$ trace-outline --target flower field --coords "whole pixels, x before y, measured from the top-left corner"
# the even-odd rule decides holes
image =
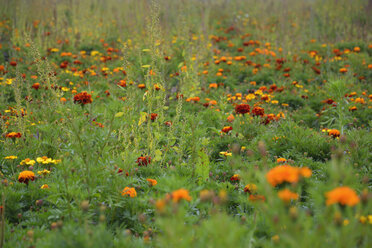
[[[245,0],[60,0],[0,0],[0,247],[186,247],[372,247],[372,134],[372,2],[368,0]]]

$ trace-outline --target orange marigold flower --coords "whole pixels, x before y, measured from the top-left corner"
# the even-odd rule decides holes
[[[244,114],[249,113],[250,109],[250,106],[247,104],[240,104],[235,107],[235,112],[238,114]]]
[[[346,68],[342,68],[338,71],[341,73],[345,73],[349,70]]]
[[[299,168],[288,165],[281,165],[273,168],[266,174],[266,177],[269,183],[274,187],[285,182],[292,183],[297,183],[299,180],[301,176],[306,177],[310,177],[311,175],[311,170],[306,167]]]
[[[185,189],[182,188],[172,192],[171,197],[173,201],[174,202],[178,202],[183,199],[187,201],[190,201],[191,200],[191,196],[189,195],[189,191]]]
[[[144,84],[139,84],[137,87],[141,89],[147,88],[146,87],[146,85]]]
[[[210,85],[209,83],[209,88],[213,88],[217,89],[218,88],[218,84],[216,83],[211,83]]]
[[[200,101],[200,97],[189,97],[191,98],[187,98],[186,101],[188,102],[192,101],[193,102],[199,102]]]
[[[288,161],[284,158],[278,158],[277,161],[277,163],[285,163]]]
[[[149,183],[152,187],[153,186],[157,185],[157,181],[155,179],[151,179],[149,178],[147,179],[146,179]]]
[[[227,118],[227,121],[231,123],[232,122],[233,122],[235,118],[234,115],[230,114]]]
[[[328,131],[328,135],[333,137],[334,138],[341,136],[340,135],[340,131],[336,129],[331,129],[329,130]]]
[[[122,196],[131,196],[129,197],[133,198],[137,196],[137,192],[136,192],[135,188],[131,187],[132,188],[128,187],[125,187],[121,193]]]
[[[285,202],[288,202],[292,200],[297,200],[299,196],[298,194],[290,191],[291,190],[285,189],[278,192],[278,197]]]
[[[349,108],[349,112],[350,110],[352,112],[357,110],[357,107],[355,106],[353,106]]]
[[[265,197],[266,196],[260,195],[250,194],[249,196],[249,200],[253,202],[259,201],[264,202],[266,200]]]
[[[35,177],[35,176],[34,172],[30,171],[24,171],[20,173],[18,177],[18,181],[21,183],[23,183],[28,184],[29,180],[34,181]]]
[[[87,104],[92,103],[92,96],[85,91],[80,93],[79,93],[74,96],[74,103],[78,103],[83,105]]]
[[[222,128],[221,132],[226,133],[227,133],[232,130],[234,129],[230,126],[225,126],[227,127],[223,127],[223,130]]]
[[[360,199],[359,198],[354,190],[346,186],[342,186],[334,189],[330,191],[325,194],[327,199],[326,204],[326,205],[330,205],[340,203],[338,204],[344,205],[353,206],[359,203]]]
[[[362,98],[356,98],[355,101],[357,103],[365,104],[365,100]]]
[[[298,170],[300,170],[300,174],[302,177],[309,178],[312,174],[311,168],[310,170],[308,167],[303,167]]]

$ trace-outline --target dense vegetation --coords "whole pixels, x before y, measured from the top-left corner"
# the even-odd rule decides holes
[[[370,132],[372,121],[372,2],[365,0],[262,1],[216,0],[211,1],[135,0],[80,0],[47,1],[37,0],[0,1],[0,247],[306,247],[372,247],[372,205],[371,194],[372,136]]]

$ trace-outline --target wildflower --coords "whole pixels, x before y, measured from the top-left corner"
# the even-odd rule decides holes
[[[45,169],[42,171],[38,171],[38,174],[41,175],[46,175],[50,174],[50,171]]]
[[[18,181],[21,183],[24,183],[28,185],[29,180],[34,181],[35,177],[35,176],[34,172],[30,171],[24,171],[20,173],[18,177]]]
[[[125,187],[122,192],[121,191],[122,196],[131,196],[129,197],[133,198],[137,196],[137,192],[136,192],[135,188],[131,187],[132,188],[128,187]]]
[[[354,190],[346,186],[342,186],[334,189],[330,191],[325,194],[327,199],[326,204],[326,205],[330,205],[338,203],[342,205],[354,206],[354,205],[358,204],[360,200]]]
[[[238,114],[244,114],[249,113],[250,109],[250,106],[247,104],[240,104],[235,107],[235,112]]]
[[[4,159],[11,160],[17,159],[19,157],[15,156],[11,155],[12,156],[8,156],[4,157]]]
[[[140,84],[137,86],[139,89],[143,89],[146,88],[146,85],[144,84]]]
[[[4,136],[7,138],[21,138],[22,134],[18,132],[11,132],[7,134]]]
[[[138,166],[146,166],[151,163],[151,157],[149,156],[144,156],[140,155],[142,156],[138,157],[136,163],[137,161]]]
[[[226,133],[227,133],[232,130],[234,129],[230,126],[228,126],[224,127],[221,131],[221,132]]]
[[[46,184],[44,184],[39,188],[44,189],[49,189],[50,187]]]
[[[171,193],[171,197],[173,201],[173,202],[177,203],[181,200],[183,199],[187,201],[190,201],[191,199],[190,194],[189,196],[189,191],[185,189],[181,188],[181,189],[176,190]]]
[[[266,177],[269,183],[274,187],[285,182],[292,183],[297,183],[301,177],[310,177],[311,175],[311,170],[306,167],[300,168],[287,165],[281,165],[275,167],[269,171],[266,175]]]
[[[90,94],[89,94],[85,91],[80,93],[79,93],[74,96],[74,103],[78,103],[84,105],[90,103],[92,103],[92,98]]]
[[[297,195],[299,194],[289,191],[291,190],[285,189],[278,192],[278,197],[285,202],[288,202],[292,200],[297,200],[299,196]]]
[[[149,178],[145,180],[148,181],[150,185],[150,186],[154,186],[157,185],[157,181],[154,179],[152,179]]]
[[[338,71],[341,73],[345,73],[349,70],[346,68],[342,68]]]
[[[235,174],[229,179],[232,181],[240,181],[240,175],[239,174]]]
[[[244,188],[244,192],[251,194],[252,194],[256,193],[257,190],[257,186],[254,184],[247,184]]]
[[[28,158],[25,159],[20,162],[20,165],[28,165],[32,166],[37,162],[34,160],[32,160]]]

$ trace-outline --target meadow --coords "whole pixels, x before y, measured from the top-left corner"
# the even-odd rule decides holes
[[[60,0],[0,0],[0,248],[27,247],[186,247],[372,247],[372,134],[372,0]]]

